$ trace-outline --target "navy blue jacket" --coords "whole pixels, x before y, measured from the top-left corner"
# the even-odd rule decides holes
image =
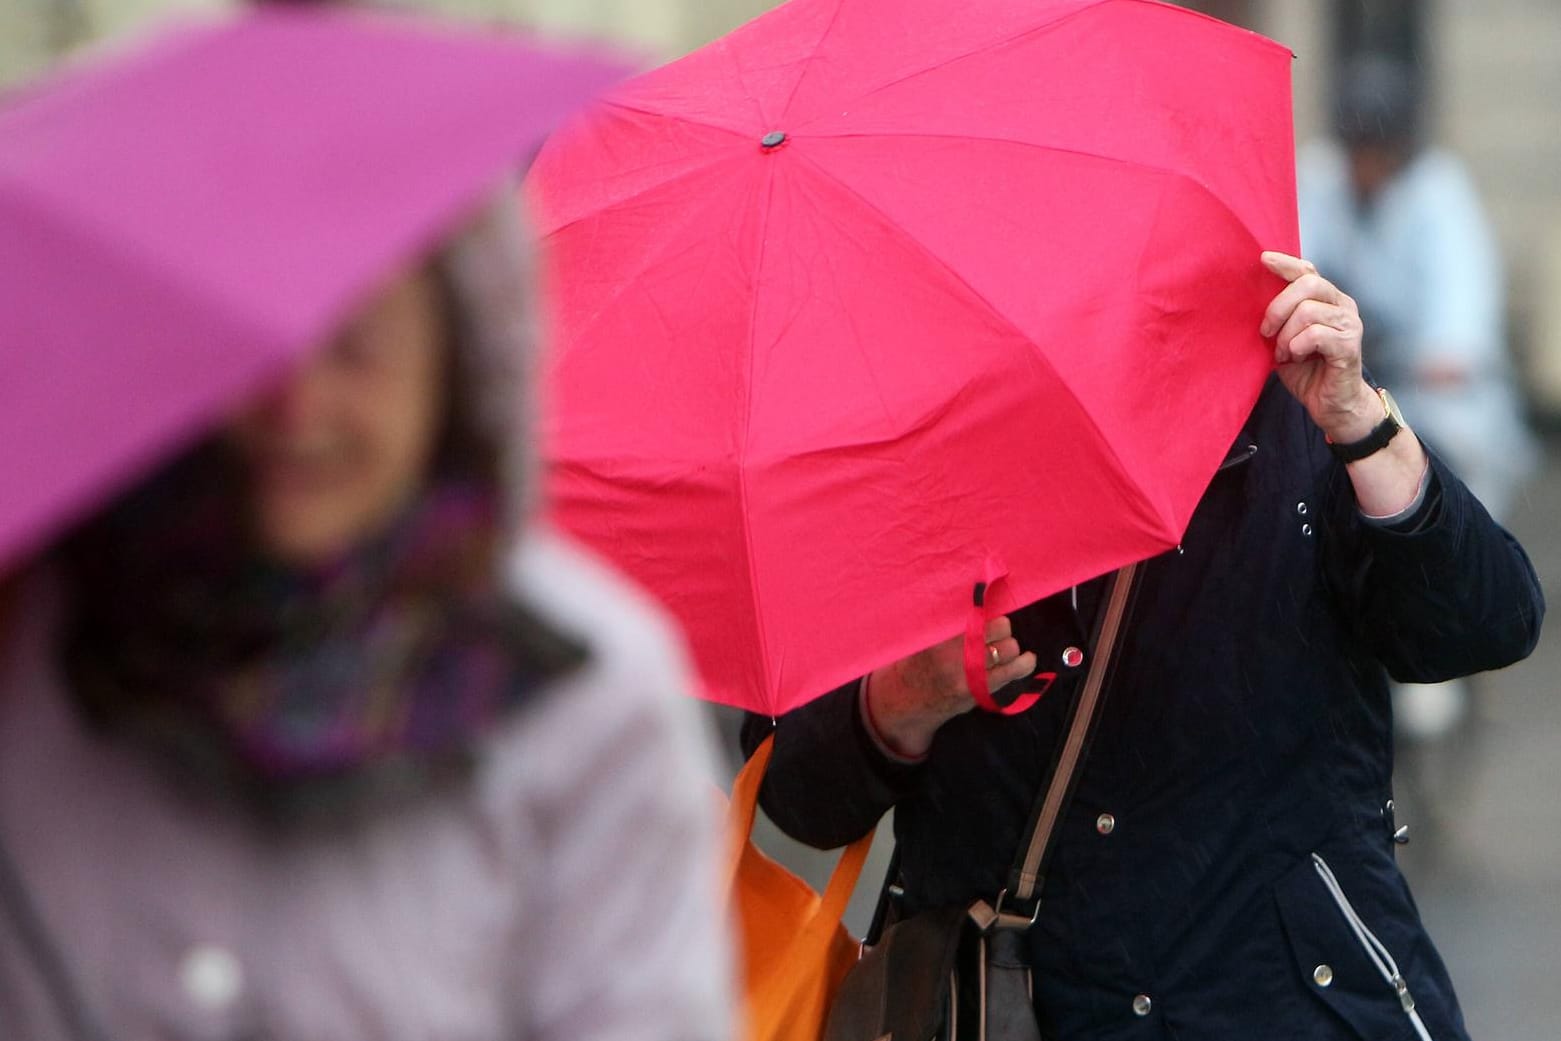
[[[1149,561],[1077,794],[1063,825],[1033,938],[1037,1008],[1063,1041],[1115,1039],[1374,1041],[1467,1039],[1453,989],[1393,857],[1391,716],[1387,680],[1432,681],[1504,666],[1527,656],[1537,640],[1545,605],[1524,551],[1435,458],[1426,506],[1405,531],[1376,527],[1360,517],[1346,473],[1302,408],[1273,379],[1193,518],[1181,549]],[[1060,732],[1069,683],[1065,678],[1031,712],[1010,719],[974,712],[946,723],[920,766],[891,761],[864,730],[853,685],[781,717],[761,803],[785,832],[825,849],[863,835],[893,806],[909,911],[998,893]],[[1023,643],[1054,668],[1065,646],[1078,640],[1066,602],[1054,597],[1014,616]],[[770,720],[753,717],[743,735],[750,750],[769,730]]]

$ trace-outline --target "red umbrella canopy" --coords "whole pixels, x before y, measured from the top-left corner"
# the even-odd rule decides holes
[[[529,181],[549,257],[555,346],[545,447],[557,518],[660,595],[685,622],[713,698],[773,714],[961,630],[974,583],[1008,573],[1007,591],[991,609],[1007,609],[1175,545],[1271,367],[1257,326],[1277,283],[1260,268],[1259,250],[1297,248],[1288,49],[1173,5],[1135,0],[793,0],[714,44],[624,85],[545,149]]]

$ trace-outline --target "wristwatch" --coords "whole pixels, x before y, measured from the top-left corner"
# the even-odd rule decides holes
[[[1337,443],[1328,438],[1328,445],[1335,457],[1345,464],[1358,461],[1375,453],[1388,445],[1397,433],[1407,425],[1397,403],[1385,388],[1375,388],[1383,404],[1384,418],[1370,433],[1358,440],[1346,443]]]

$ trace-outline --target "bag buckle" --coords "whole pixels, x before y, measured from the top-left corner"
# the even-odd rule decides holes
[[[1016,897],[1011,896],[1008,890],[1004,889],[999,895],[994,907],[998,923],[1010,927],[1020,927],[1027,928],[1035,923],[1038,918],[1041,902],[1039,894],[1027,900],[1020,900]]]

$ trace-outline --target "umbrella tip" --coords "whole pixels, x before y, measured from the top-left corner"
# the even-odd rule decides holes
[[[764,150],[769,151],[778,147],[787,140],[787,136],[785,132],[779,131],[773,131],[764,135],[761,139],[760,144]]]

